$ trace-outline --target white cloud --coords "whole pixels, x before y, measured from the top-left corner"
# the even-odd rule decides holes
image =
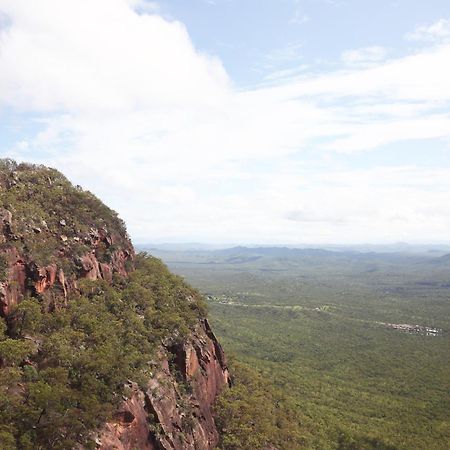
[[[96,192],[124,216],[134,237],[140,240],[157,238],[270,242],[418,239],[425,235],[448,240],[450,171],[430,168],[426,173],[415,167],[375,168],[365,171],[345,170],[326,160],[340,153],[362,152],[406,140],[450,138],[450,45],[439,45],[400,59],[385,61],[382,48],[357,49],[343,58],[352,63],[344,69],[319,76],[306,73],[283,80],[276,76],[269,85],[243,91],[234,88],[219,59],[196,51],[183,24],[155,15],[157,4],[135,0],[0,0],[0,9],[11,25],[0,33],[0,106],[31,114],[42,128],[38,134],[18,141],[9,156],[46,163],[64,170],[74,181]],[[275,58],[296,58],[300,49],[296,46]],[[299,164],[302,152],[315,153],[311,164]],[[440,192],[434,192],[426,179],[441,183]],[[434,214],[423,213],[423,204],[432,209]]]
[[[359,49],[347,50],[342,53],[341,58],[344,63],[351,65],[369,65],[374,63],[378,63],[386,58],[387,52],[385,48],[378,46],[372,46],[370,47],[361,48]]]
[[[13,25],[1,34],[2,51],[0,57],[0,98],[8,104],[38,111],[49,110],[90,111],[94,110],[117,111],[151,108],[167,105],[180,106],[188,104],[213,105],[225,95],[228,88],[227,76],[219,60],[196,52],[183,25],[178,22],[169,22],[156,15],[138,15],[128,6],[141,7],[145,2],[126,0],[40,0],[32,3],[13,0],[0,0],[0,9],[12,19]]]
[[[387,61],[374,67],[364,68],[358,68],[315,76],[303,76],[295,82],[275,87],[272,91],[275,95],[285,98],[290,98],[296,95],[309,96],[327,96],[331,99],[350,97],[360,100],[370,100],[370,104],[388,99],[414,102],[441,101],[450,101],[450,45],[441,45],[401,58]]]
[[[393,142],[422,139],[444,138],[449,136],[450,122],[450,116],[446,115],[430,115],[425,117],[404,120],[394,120],[389,123],[374,120],[373,123],[366,123],[358,125],[353,125],[353,132],[347,137],[336,139],[326,146],[328,149],[346,153],[357,152],[363,150],[373,149]]]
[[[426,170],[415,167],[382,167],[363,170],[343,170],[329,171],[309,177],[308,182],[302,185],[294,173],[285,173],[282,192],[290,191],[289,202],[282,206],[291,208],[285,218],[292,223],[284,227],[286,240],[293,237],[299,241],[303,238],[307,241],[314,241],[314,236],[321,235],[331,243],[338,234],[344,242],[385,241],[400,239],[415,241],[424,228],[430,233],[428,240],[446,239],[446,229],[450,224],[450,207],[446,201],[450,187],[450,169]],[[272,199],[276,203],[285,201],[285,197],[281,195]]]
[[[294,0],[294,12],[290,20],[290,23],[293,24],[301,25],[306,23],[310,21],[311,19],[309,15],[305,13],[304,8],[301,1],[299,0]]]
[[[299,42],[292,42],[283,47],[275,49],[265,55],[264,56],[264,68],[266,69],[279,68],[280,64],[292,63],[296,63],[302,59],[302,53],[303,43]]]
[[[160,9],[160,5],[156,2],[145,0],[127,0],[128,4],[136,11],[139,13],[148,14],[152,14],[158,12]]]
[[[437,42],[446,41],[450,40],[450,19],[441,19],[436,22],[430,25],[425,25],[418,27],[412,32],[406,34],[405,37],[408,40],[414,41],[429,42]]]
[[[290,20],[291,25],[292,24],[295,24],[302,25],[309,22],[311,19],[309,15],[303,12],[299,9],[297,9],[294,14]]]

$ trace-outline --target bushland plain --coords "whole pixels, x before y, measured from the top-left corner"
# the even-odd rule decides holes
[[[337,448],[450,449],[450,258],[444,251],[394,252],[331,251],[318,249],[254,248],[239,247],[222,250],[165,250],[144,246],[154,255],[163,259],[173,271],[183,276],[207,297],[213,325],[228,353],[258,369],[264,378],[287,397],[310,432],[305,439],[305,448],[333,449]]]

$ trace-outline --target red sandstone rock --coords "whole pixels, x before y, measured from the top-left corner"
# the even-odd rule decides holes
[[[96,280],[101,278],[101,275],[98,261],[93,253],[88,253],[78,259],[77,261],[79,264],[81,277],[91,280]]]
[[[34,283],[34,289],[36,293],[41,294],[43,293],[55,284],[55,282],[58,270],[56,264],[53,264],[46,267],[39,267],[33,262],[27,265],[28,275]]]
[[[129,387],[133,390],[129,399],[125,401],[112,420],[106,424],[100,436],[97,440],[100,449],[105,450],[118,450],[129,449],[154,450],[156,447],[150,436],[148,421],[148,415],[145,406],[145,395],[134,383]]]
[[[8,236],[12,234],[12,214],[9,210],[5,209],[0,209],[0,223],[3,236],[2,237],[2,241],[5,242],[5,237]]]
[[[99,265],[101,276],[103,279],[110,283],[112,282],[112,273],[113,275],[112,267],[109,265],[104,263],[100,263]]]
[[[125,240],[123,248],[119,248],[112,253],[110,263],[99,262],[95,254],[96,249],[100,242],[105,242],[105,245],[110,246],[120,240],[114,236],[108,235],[105,229],[100,231],[92,229],[90,234],[94,236],[93,242],[89,241],[91,245],[91,251],[80,257],[75,261],[79,271],[78,277],[72,277],[67,278],[62,268],[58,263],[58,258],[70,258],[70,249],[61,249],[55,257],[56,262],[47,266],[42,267],[18,252],[14,244],[1,250],[0,254],[5,260],[7,264],[7,279],[0,283],[0,316],[6,317],[12,310],[24,297],[26,293],[45,295],[53,288],[57,287],[61,293],[50,297],[61,297],[65,303],[70,292],[77,290],[77,278],[85,278],[90,280],[105,279],[108,283],[112,282],[113,274],[117,273],[123,276],[127,276],[127,264],[134,260],[134,251],[130,242]],[[0,209],[0,243],[4,244],[12,239],[12,215],[9,211]]]
[[[26,264],[17,251],[15,247],[11,247],[4,250],[2,254],[6,261],[8,266],[7,273],[7,278],[5,282],[0,283],[0,315],[5,316],[10,312],[12,308],[18,304],[22,299],[24,295],[27,276],[26,273]]]
[[[173,450],[210,450],[217,445],[218,435],[212,414],[212,406],[217,396],[230,380],[225,358],[220,345],[205,320],[201,322],[188,340],[180,345],[161,350],[157,367],[144,392],[134,386],[131,397],[123,402],[120,408],[123,417],[134,418],[125,425],[117,419],[106,424],[99,434],[99,450],[131,450],[135,448]],[[183,393],[178,384],[176,374],[171,372],[168,361],[170,354],[174,357],[177,369],[192,391],[190,394]],[[157,423],[155,428],[150,425],[155,419]]]

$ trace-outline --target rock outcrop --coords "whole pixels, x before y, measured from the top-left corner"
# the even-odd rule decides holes
[[[113,421],[107,423],[96,440],[101,450],[131,450],[135,448],[153,450],[161,449],[168,450],[211,450],[219,440],[212,413],[212,406],[218,394],[229,382],[228,369],[223,351],[205,318],[193,332],[188,340],[179,345],[161,348],[158,360],[154,364],[154,372],[145,387],[138,387],[134,382],[129,385],[130,395],[122,404]]]
[[[57,300],[63,300],[64,304],[69,293],[77,289],[77,282],[81,279],[95,280],[102,279],[111,282],[114,273],[123,276],[127,276],[127,264],[132,269],[132,264],[134,257],[134,250],[129,240],[123,238],[124,247],[117,248],[112,251],[108,262],[99,262],[98,250],[101,244],[110,249],[115,238],[105,230],[92,230],[92,233],[83,237],[87,251],[80,256],[74,256],[65,248],[61,248],[53,258],[55,262],[41,267],[33,258],[33,254],[25,252],[20,252],[4,227],[0,240],[3,244],[0,250],[0,256],[5,262],[5,277],[0,283],[0,315],[4,317],[28,294],[38,294],[49,299],[49,307],[54,307],[58,305]],[[68,262],[73,263],[74,272],[67,276],[64,269]],[[8,230],[13,224],[12,215],[8,210]],[[96,237],[91,237],[94,232]]]

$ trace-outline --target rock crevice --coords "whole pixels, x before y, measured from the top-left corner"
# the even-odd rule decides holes
[[[120,408],[121,414],[135,417],[127,427],[120,421],[115,420],[107,423],[99,435],[98,440],[100,450],[129,450],[136,448],[159,450],[210,450],[216,446],[219,438],[213,416],[213,404],[218,395],[229,384],[229,375],[223,350],[214,335],[210,336],[209,324],[203,319],[186,341],[178,345],[160,349],[153,374],[145,387],[139,387],[133,383],[131,396],[123,402]]]

